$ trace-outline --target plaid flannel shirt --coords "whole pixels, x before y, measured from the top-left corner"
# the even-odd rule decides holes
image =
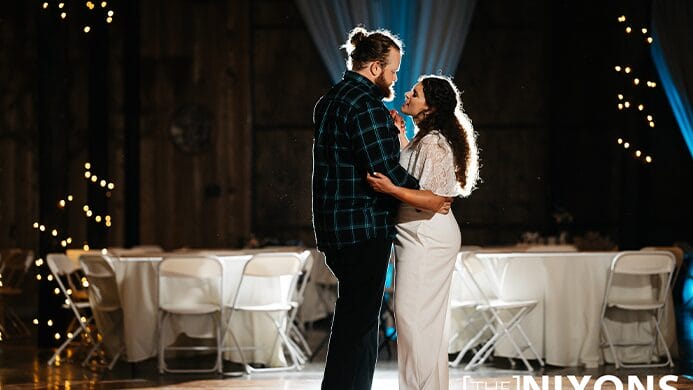
[[[318,248],[322,250],[337,249],[376,237],[393,238],[395,234],[394,223],[399,203],[395,198],[373,191],[365,179],[368,172],[379,172],[388,176],[395,185],[411,188],[418,188],[418,181],[409,175],[399,163],[400,147],[397,128],[382,101],[382,94],[377,86],[364,77],[353,71],[347,71],[342,80],[316,103],[313,120],[315,127],[313,150],[313,174],[312,178],[313,222]]]

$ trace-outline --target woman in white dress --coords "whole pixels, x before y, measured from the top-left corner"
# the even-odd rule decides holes
[[[420,191],[395,186],[385,175],[376,172],[368,177],[369,184],[377,191],[390,194],[403,202],[398,215],[397,236],[395,243],[396,256],[395,277],[395,314],[398,344],[399,389],[448,389],[448,337],[445,324],[450,292],[450,285],[455,261],[461,245],[460,231],[453,213],[442,214],[436,212],[450,198],[469,195],[475,186],[478,176],[478,156],[474,131],[470,121],[462,111],[459,93],[450,79],[438,76],[422,76],[412,90],[406,94],[406,100],[401,109],[403,113],[412,116],[417,128],[416,136],[402,149],[400,163],[420,182]]]

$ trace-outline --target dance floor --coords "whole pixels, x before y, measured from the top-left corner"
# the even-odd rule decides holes
[[[171,389],[201,388],[257,390],[298,390],[319,388],[324,367],[324,351],[316,357],[315,362],[308,364],[302,371],[255,374],[249,377],[221,377],[215,374],[172,374],[158,375],[156,359],[150,359],[134,365],[123,362],[117,364],[113,371],[65,363],[57,367],[49,367],[45,364],[51,354],[51,350],[39,350],[32,346],[3,342],[0,346],[0,389],[112,388]],[[652,390],[659,389],[658,378],[667,375],[677,375],[677,383],[668,383],[675,388],[693,389],[693,382],[680,374],[678,368],[640,369],[629,369],[615,370],[613,364],[593,369],[549,366],[530,375],[525,371],[513,370],[506,358],[498,358],[474,371],[466,372],[460,368],[450,368],[450,389],[483,390],[524,390],[528,380],[536,381],[541,389],[541,376],[549,376],[549,390],[570,390],[574,388],[569,381],[569,376],[575,376],[579,382],[585,376],[591,376],[584,389],[619,389],[612,382],[603,380],[608,374],[622,381],[622,389],[628,389],[628,376],[637,376],[645,385],[648,376],[653,376],[654,384]],[[383,348],[376,370],[373,386],[374,390],[398,389],[396,360]],[[316,329],[309,336],[309,344],[316,345],[324,335],[321,330]],[[555,386],[555,375],[561,378],[561,387]],[[225,369],[239,369],[226,363]],[[604,384],[594,386],[601,377]],[[207,363],[200,360],[199,365]],[[522,381],[518,388],[518,380]]]

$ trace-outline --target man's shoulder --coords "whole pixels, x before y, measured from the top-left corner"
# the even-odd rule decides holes
[[[374,97],[369,88],[361,83],[349,79],[345,79],[334,85],[318,102],[328,102],[346,105],[356,109],[362,109],[374,106],[379,106],[383,103]]]

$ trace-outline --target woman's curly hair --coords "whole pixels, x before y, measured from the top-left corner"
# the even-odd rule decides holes
[[[467,196],[475,189],[478,180],[479,162],[478,149],[476,143],[476,136],[471,121],[463,111],[459,92],[450,78],[436,75],[426,75],[419,78],[423,88],[424,97],[430,112],[422,114],[422,118],[415,118],[418,131],[412,142],[412,147],[416,146],[421,139],[432,131],[437,130],[445,137],[453,152],[455,164],[455,172],[462,196]]]

